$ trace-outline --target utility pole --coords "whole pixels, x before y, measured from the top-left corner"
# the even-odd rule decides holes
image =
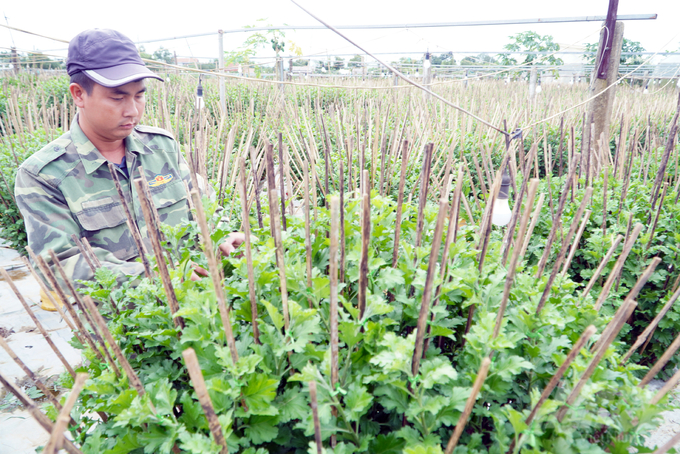
[[[363,80],[365,80],[367,76],[367,68],[365,62],[365,58],[362,54],[361,59],[362,77]]]
[[[529,96],[531,101],[535,100],[536,93],[537,71],[536,66],[534,65],[533,64],[530,72],[529,83]]]
[[[20,70],[20,59],[19,59],[17,51],[15,47],[11,47],[11,60],[13,67],[13,71],[16,75]]]
[[[599,47],[589,90],[589,97],[595,96],[601,93],[609,86],[614,84],[617,80],[623,40],[624,28],[623,22],[617,20],[618,0],[609,0],[608,14],[600,38]],[[585,165],[590,168],[591,151],[597,144],[602,133],[607,137],[609,129],[616,87],[614,86],[601,95],[592,100],[589,104],[583,136],[584,151],[586,156]]]
[[[224,43],[223,45],[224,34],[221,28],[218,32],[218,48],[219,56],[218,61],[220,74],[224,72]],[[219,81],[220,103],[222,115],[226,115],[225,85],[224,77],[220,76]]]
[[[430,57],[431,57],[429,50],[425,53],[425,57],[423,63],[423,84],[425,87],[430,88],[431,80],[431,64]],[[424,94],[425,99],[428,100],[430,99],[430,94],[426,92]]]

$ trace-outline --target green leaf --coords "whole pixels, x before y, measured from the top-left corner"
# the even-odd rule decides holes
[[[267,301],[263,299],[261,302],[265,307],[272,321],[278,330],[281,330],[284,326],[284,322],[283,317],[277,308]]]
[[[278,414],[278,410],[270,404],[276,396],[276,392],[278,385],[278,381],[270,378],[264,374],[256,374],[248,378],[247,384],[242,391],[249,413],[255,415],[259,414],[272,416]]]
[[[278,434],[278,429],[276,425],[276,420],[274,417],[266,416],[254,416],[248,419],[245,429],[245,433],[252,441],[256,445],[272,441]]]
[[[344,399],[345,407],[348,418],[352,421],[358,421],[371,405],[374,397],[369,393],[365,387],[354,382],[349,385],[347,394]]]
[[[421,378],[424,389],[431,389],[436,384],[445,384],[456,379],[458,375],[455,369],[444,359],[439,357],[422,361],[419,373]]]

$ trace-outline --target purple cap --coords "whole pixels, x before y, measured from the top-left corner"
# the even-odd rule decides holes
[[[116,87],[145,78],[154,78],[163,81],[163,79],[148,69],[142,60],[135,45],[128,37],[114,30],[102,29],[92,29],[81,32],[70,41],[66,63],[69,76],[81,71],[100,85],[107,87]]]

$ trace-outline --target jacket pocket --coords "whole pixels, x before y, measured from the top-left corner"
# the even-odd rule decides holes
[[[98,231],[103,229],[116,227],[126,222],[125,214],[122,205],[119,201],[114,201],[112,197],[105,197],[100,199],[83,202],[81,211],[76,212],[76,216],[83,229],[89,231]]]

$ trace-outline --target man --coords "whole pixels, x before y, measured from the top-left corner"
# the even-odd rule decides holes
[[[190,216],[184,180],[191,189],[190,170],[180,151],[178,144],[166,130],[139,125],[145,108],[145,78],[162,79],[145,67],[132,41],[116,31],[95,29],[82,32],[70,41],[67,60],[67,71],[72,80],[69,88],[78,112],[68,132],[33,155],[20,166],[16,179],[15,194],[17,203],[25,220],[29,247],[49,262],[48,250],[53,249],[71,279],[92,280],[93,274],[71,238],[71,234],[88,239],[102,265],[121,275],[139,276],[143,271],[142,264],[135,260],[139,253],[126,223],[125,213],[108,167],[109,161],[115,165],[128,206],[150,252],[151,248],[141,208],[132,180],[139,177],[142,168],[161,221],[173,225]],[[243,234],[232,234],[219,248],[227,255],[243,241]],[[43,301],[43,308],[49,310],[51,305]],[[199,274],[206,275],[205,270],[195,269]]]

